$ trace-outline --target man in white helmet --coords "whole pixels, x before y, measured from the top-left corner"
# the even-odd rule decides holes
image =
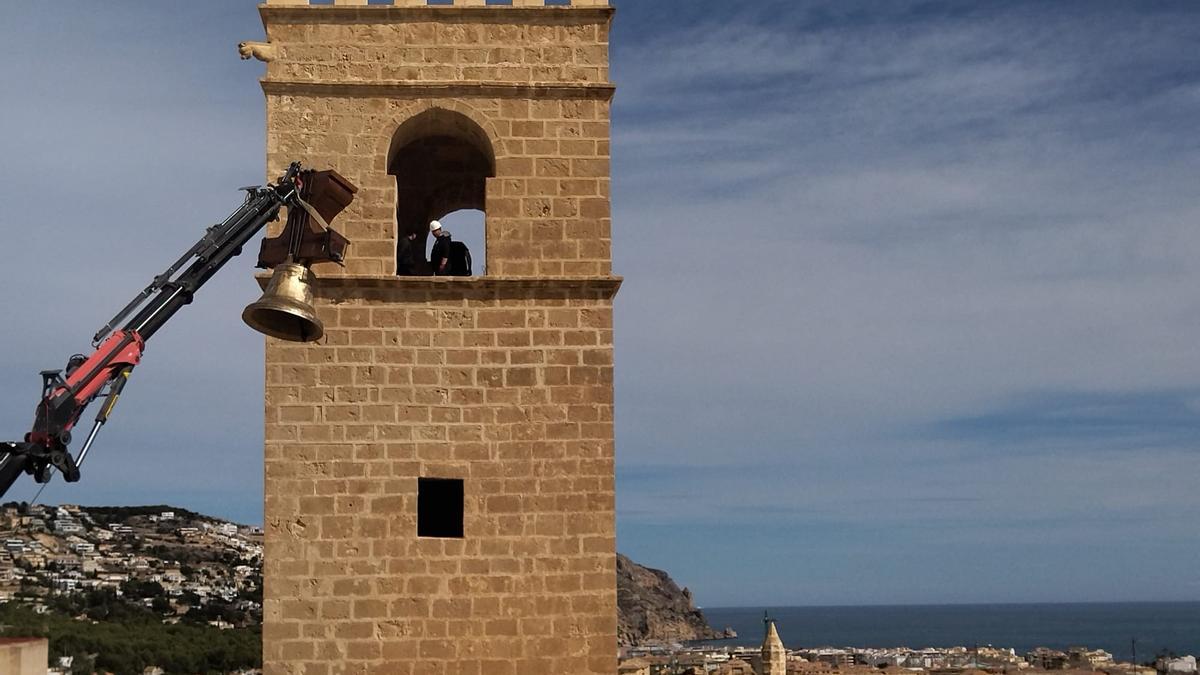
[[[437,220],[432,220],[429,225],[431,234],[436,238],[430,256],[430,261],[434,275],[447,275],[451,273],[449,263],[451,252],[451,234],[442,228],[441,223]]]

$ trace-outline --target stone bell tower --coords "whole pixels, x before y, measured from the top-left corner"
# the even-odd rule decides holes
[[[767,620],[767,629],[763,644],[761,646],[761,665],[760,672],[764,675],[787,675],[787,655],[786,650],[781,640],[773,620]]]
[[[333,168],[359,187],[355,201],[333,225],[351,240],[345,267],[318,265],[316,301],[326,336],[315,344],[266,343],[266,537],[264,655],[267,674],[612,675],[616,666],[612,302],[621,280],[611,274],[608,39],[612,11],[605,0],[444,0],[399,0],[387,6],[349,0],[310,6],[305,0],[269,1],[260,8],[269,43],[246,49],[268,63],[265,77],[268,177],[278,176],[293,159],[317,169]],[[429,221],[462,208],[485,212],[486,277],[395,276],[397,238],[416,231],[423,243]]]

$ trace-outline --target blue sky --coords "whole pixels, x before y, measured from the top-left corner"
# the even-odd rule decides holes
[[[620,549],[644,563],[667,569],[705,605],[1200,599],[1200,498],[1195,479],[1200,463],[1200,191],[1200,8],[1193,3],[710,2],[698,0],[620,1],[613,39],[615,269],[627,278],[617,301],[618,536]],[[235,187],[261,181],[264,146],[261,64],[237,60],[235,43],[262,35],[252,2],[162,3],[11,3],[0,26],[0,82],[4,95],[0,223],[9,253],[0,273],[6,350],[0,351],[0,427],[17,437],[29,423],[41,368],[60,367],[125,300],[238,202]],[[226,270],[152,344],[78,485],[52,484],[43,497],[50,502],[169,503],[250,522],[261,520],[261,341],[236,318],[255,292],[249,255]],[[25,483],[10,496],[27,499],[35,488]]]

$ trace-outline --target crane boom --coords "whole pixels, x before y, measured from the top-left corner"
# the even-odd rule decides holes
[[[56,468],[69,483],[80,479],[79,467],[92,445],[101,426],[105,424],[133,369],[139,364],[146,344],[225,264],[242,252],[243,247],[287,206],[303,207],[290,210],[288,226],[283,235],[263,244],[284,245],[289,254],[299,254],[302,242],[310,248],[306,265],[318,260],[340,262],[348,242],[332,230],[321,231],[321,245],[314,250],[307,231],[309,213],[317,212],[305,199],[316,201],[306,183],[325,185],[331,172],[302,171],[300,162],[294,162],[275,184],[245,188],[245,201],[222,223],[209,227],[201,238],[98,331],[93,338],[93,353],[73,356],[64,370],[42,371],[42,391],[31,430],[18,442],[0,442],[0,498],[6,493],[24,472],[32,475],[39,484],[47,482]],[[71,433],[87,407],[101,395],[106,398],[77,457],[70,454]],[[324,202],[329,219],[350,201],[330,206]],[[259,266],[270,267],[280,262],[260,253]]]

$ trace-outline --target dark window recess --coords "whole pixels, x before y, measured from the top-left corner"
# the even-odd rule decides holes
[[[418,514],[417,533],[419,537],[459,538],[464,537],[464,481],[459,479],[418,478]]]

